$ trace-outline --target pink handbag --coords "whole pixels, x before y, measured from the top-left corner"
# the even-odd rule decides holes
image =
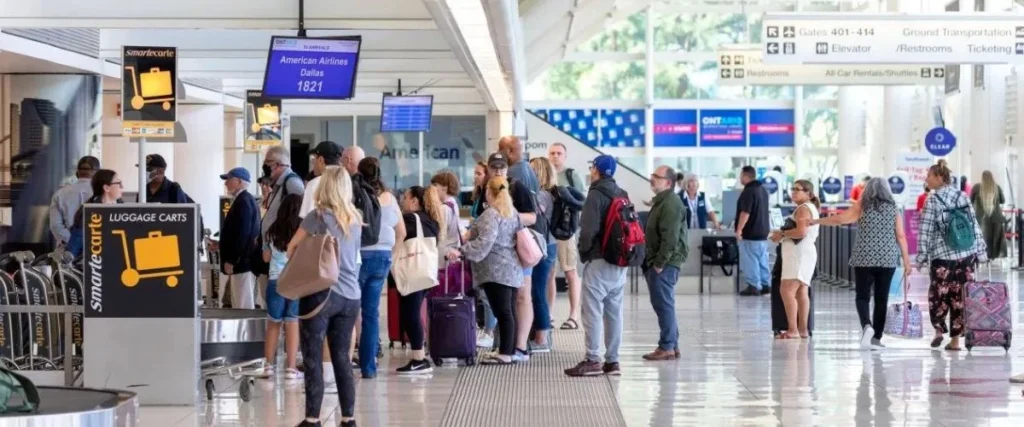
[[[516,251],[522,267],[527,268],[531,268],[538,264],[545,256],[546,246],[539,243],[544,239],[538,232],[520,225],[520,229],[516,232]],[[519,221],[517,215],[517,222]]]

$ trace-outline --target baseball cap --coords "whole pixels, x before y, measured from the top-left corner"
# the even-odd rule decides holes
[[[507,157],[503,154],[499,152],[495,152],[489,155],[487,163],[488,167],[499,169],[503,169],[508,167],[508,161]]]
[[[614,175],[617,167],[617,163],[614,157],[607,155],[598,155],[593,161],[593,167],[598,170],[600,175],[606,177],[610,177]]]
[[[226,180],[230,178],[238,178],[246,182],[251,182],[251,176],[248,170],[243,167],[237,167],[228,171],[227,173],[220,175],[221,180]]]
[[[93,156],[84,156],[78,161],[76,169],[80,171],[96,171],[100,169],[100,160]]]
[[[159,154],[151,154],[146,156],[145,165],[146,169],[153,168],[166,168],[167,164],[166,160]]]
[[[342,154],[342,150],[339,145],[332,141],[322,141],[308,153],[310,154],[324,158],[325,162],[329,164],[336,163]]]

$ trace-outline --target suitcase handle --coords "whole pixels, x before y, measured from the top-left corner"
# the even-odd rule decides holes
[[[153,67],[150,69],[150,73],[157,73],[161,72],[161,71],[159,67]]]
[[[151,238],[162,237],[162,232],[160,231],[151,231],[149,232],[148,233],[148,237]]]

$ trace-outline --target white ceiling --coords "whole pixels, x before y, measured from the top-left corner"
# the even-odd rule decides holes
[[[33,57],[7,51],[0,51],[0,74],[35,73],[58,73],[62,74],[67,73],[71,74],[78,73],[82,73],[82,70],[76,68],[53,63],[45,60]]]

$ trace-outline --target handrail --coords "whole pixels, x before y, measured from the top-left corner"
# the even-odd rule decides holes
[[[607,154],[589,145],[585,142],[568,133],[558,129],[561,133],[565,134],[568,138],[572,139],[580,143],[584,146],[592,150],[600,155],[607,155]],[[644,174],[638,172],[621,162],[620,163],[616,157],[616,160],[620,168],[627,170],[644,180],[650,183],[650,179]],[[550,124],[547,120],[530,110],[526,110],[528,114],[530,114],[547,123]]]

